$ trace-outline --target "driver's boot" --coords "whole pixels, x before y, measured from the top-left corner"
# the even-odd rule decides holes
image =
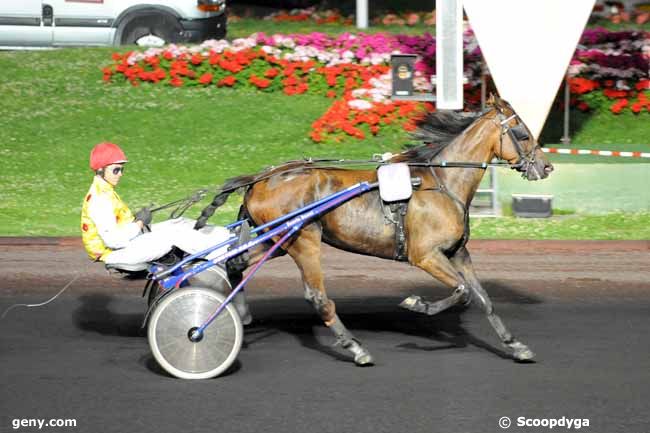
[[[250,312],[249,307],[245,295],[244,290],[240,290],[235,296],[232,301],[232,302],[236,309],[240,317],[241,321],[244,326],[248,325],[252,323],[252,316]]]

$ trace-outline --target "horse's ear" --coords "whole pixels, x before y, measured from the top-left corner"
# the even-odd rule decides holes
[[[487,105],[491,106],[495,106],[496,104],[496,96],[494,93],[490,93],[489,97],[486,102]]]

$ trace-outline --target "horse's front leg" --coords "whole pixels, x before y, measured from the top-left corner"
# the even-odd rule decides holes
[[[534,354],[526,345],[515,339],[505,326],[500,318],[495,312],[493,305],[487,293],[482,287],[476,275],[469,253],[465,247],[461,247],[451,259],[451,262],[457,271],[463,275],[468,283],[474,296],[485,312],[490,323],[498,335],[505,347],[511,350],[514,358],[519,361],[529,361],[534,358]],[[472,300],[470,298],[467,303]]]
[[[319,230],[314,228],[308,228],[302,230],[298,236],[288,249],[288,253],[294,260],[301,272],[303,280],[305,298],[315,309],[328,328],[333,332],[337,339],[337,344],[354,354],[354,364],[361,366],[368,366],[374,363],[372,355],[362,345],[345,326],[337,315],[334,302],[328,298],[324,286],[321,265],[321,235]]]

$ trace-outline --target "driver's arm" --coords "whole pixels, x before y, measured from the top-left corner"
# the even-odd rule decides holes
[[[118,249],[126,247],[130,241],[141,233],[141,224],[138,222],[133,222],[117,224],[112,205],[109,198],[100,196],[95,196],[91,202],[88,209],[90,217],[96,225],[99,234],[106,246],[111,249]]]

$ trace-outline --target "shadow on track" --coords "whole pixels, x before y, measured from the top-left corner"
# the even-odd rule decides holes
[[[139,314],[129,313],[129,314],[113,312],[110,305],[113,300],[111,296],[100,294],[83,295],[79,299],[81,305],[73,314],[75,324],[79,329],[98,333],[104,335],[128,337],[140,337],[146,335],[145,331],[141,330],[144,310],[143,305],[143,313]]]
[[[368,331],[374,333],[382,333],[387,332],[426,339],[432,341],[430,345],[408,342],[397,345],[399,349],[431,352],[435,351],[474,346],[488,351],[504,359],[512,359],[511,355],[500,347],[498,343],[492,344],[470,333],[463,325],[463,309],[452,309],[435,316],[425,316],[402,310],[397,307],[402,297],[371,297],[357,298],[343,297],[335,300],[339,314],[352,331]],[[301,298],[278,298],[269,300],[261,300],[253,303],[254,326],[246,330],[246,345],[251,346],[280,332],[292,335],[305,347],[322,353],[341,361],[352,362],[350,357],[339,351],[336,347],[322,344],[314,333],[321,324],[311,308]],[[541,298],[522,293],[517,290],[501,283],[487,281],[484,286],[498,302],[521,304],[538,304],[543,302]],[[416,293],[433,299],[440,294],[437,289],[432,291],[430,287],[415,289]],[[477,311],[476,320],[486,320],[482,312],[478,312],[476,306],[470,306],[470,310]]]

